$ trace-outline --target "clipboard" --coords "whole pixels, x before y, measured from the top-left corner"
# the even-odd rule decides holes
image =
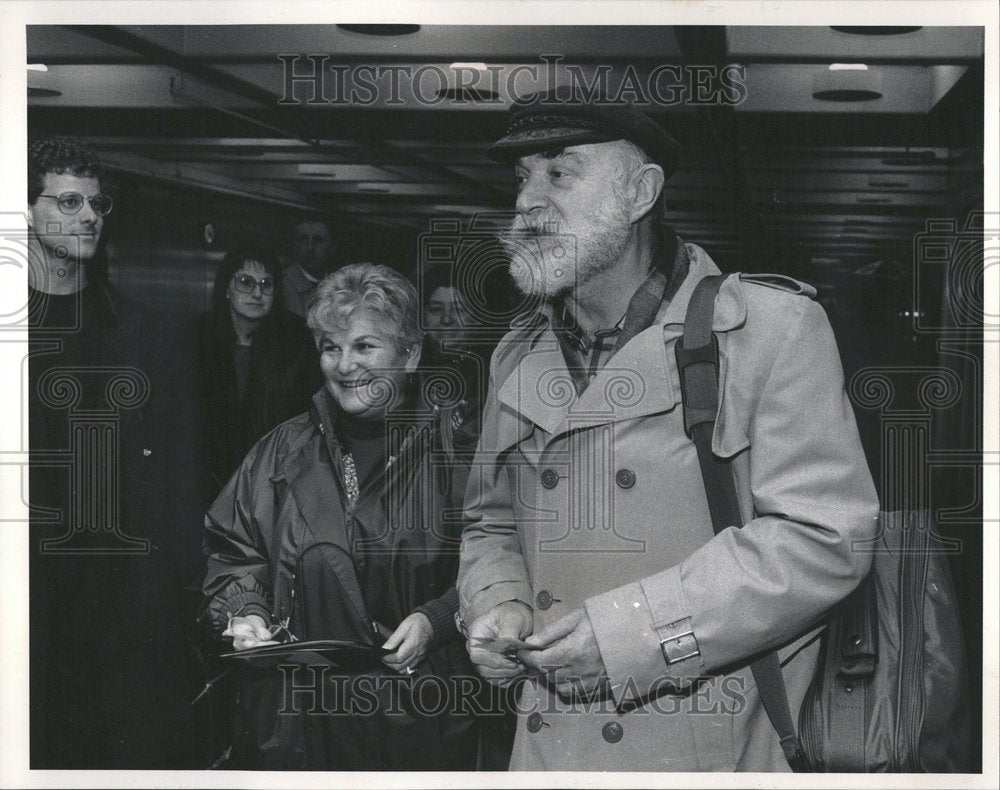
[[[337,639],[317,639],[319,640],[293,641],[239,650],[234,650],[219,654],[221,658],[233,659],[254,667],[272,667],[284,664],[297,664],[313,666],[327,666],[341,669],[358,670],[382,666],[380,658],[392,652],[379,647],[353,640]]]

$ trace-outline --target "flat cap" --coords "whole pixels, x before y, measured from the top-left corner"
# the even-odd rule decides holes
[[[667,178],[676,170],[681,146],[657,123],[644,113],[630,105],[603,101],[600,96],[584,97],[566,85],[552,90],[535,94],[523,103],[516,104],[510,109],[506,134],[486,151],[488,156],[495,161],[510,163],[522,156],[555,148],[625,139],[637,145],[655,162],[661,166]]]

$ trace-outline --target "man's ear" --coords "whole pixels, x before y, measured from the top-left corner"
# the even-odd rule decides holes
[[[633,192],[633,199],[630,211],[630,221],[634,223],[644,217],[652,208],[661,194],[665,180],[663,169],[659,165],[648,163],[641,166],[639,170],[632,176]]]

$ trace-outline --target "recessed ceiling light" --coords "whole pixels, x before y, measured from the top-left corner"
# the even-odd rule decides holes
[[[465,69],[470,69],[480,71],[487,71],[487,64],[480,62],[456,62],[449,65],[452,70]]]
[[[490,103],[499,101],[499,94],[495,91],[486,88],[468,87],[457,88],[457,87],[440,88],[436,93],[439,98],[461,103],[467,102],[478,103]]]
[[[812,95],[816,100],[836,102],[857,102],[878,100],[883,96],[881,85],[881,75],[877,72],[865,70],[842,70],[832,71],[828,70],[814,74]]]
[[[861,71],[868,71],[868,65],[860,63],[834,63],[829,66],[829,71],[846,71],[850,70]]]
[[[898,35],[910,33],[922,29],[922,26],[831,26],[831,29],[839,32],[857,35],[876,36]]]
[[[48,70],[47,65],[40,63],[27,63],[27,71],[47,72]]]
[[[850,89],[842,88],[840,89],[831,89],[815,91],[812,96],[818,100],[834,102],[859,102],[876,100],[881,98],[882,94],[876,91],[861,89]]]
[[[336,26],[345,31],[364,35],[377,36],[399,36],[408,35],[419,31],[422,26],[415,24],[340,24]]]

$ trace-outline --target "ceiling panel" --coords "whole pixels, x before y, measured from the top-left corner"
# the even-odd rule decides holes
[[[947,216],[957,195],[981,190],[981,129],[972,110],[981,109],[983,32],[971,27],[927,28],[903,35],[857,35],[820,27],[731,27],[727,28],[427,26],[408,36],[368,37],[329,25],[79,28],[33,27],[28,30],[28,62],[47,64],[48,72],[31,72],[29,84],[59,94],[29,98],[30,131],[76,133],[90,139],[115,170],[317,212],[333,212],[390,232],[424,232],[441,216],[472,216],[513,209],[514,187],[510,168],[489,161],[484,150],[502,131],[511,99],[545,79],[542,55],[559,53],[559,75],[573,73],[586,83],[603,73],[613,87],[630,73],[642,84],[654,73],[668,74],[659,87],[687,86],[676,101],[655,102],[647,108],[684,146],[678,171],[666,185],[668,218],[688,240],[701,241],[734,265],[758,264],[751,256],[776,250],[795,264],[845,275],[876,259],[906,252],[930,216]],[[444,75],[446,84],[427,84],[423,95],[407,88],[395,102],[383,88],[368,99],[281,105],[287,75],[279,54],[324,56],[326,67],[402,69],[402,74]],[[691,71],[663,72],[664,66],[730,64],[746,67],[741,101],[692,102]],[[868,102],[822,101],[813,96],[817,80],[828,80],[832,63],[863,63],[883,96]],[[500,83],[496,96],[479,103],[432,96],[433,89],[477,76],[480,89],[491,76]],[[456,61],[482,64],[482,68],[451,69]]]
[[[852,59],[862,61],[897,61],[920,62],[930,60],[942,63],[961,63],[983,57],[984,35],[981,27],[921,27],[915,30],[898,34],[870,35],[846,32],[826,26],[731,26],[726,29],[728,53],[732,58],[758,61],[773,58],[785,60],[799,59],[803,61]]]

